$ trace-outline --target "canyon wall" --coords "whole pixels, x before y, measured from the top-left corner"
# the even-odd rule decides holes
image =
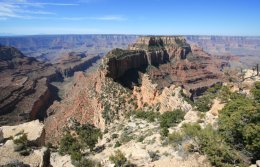
[[[83,71],[88,68],[100,58],[99,56],[90,56],[86,55],[83,57],[79,54],[74,54],[56,64],[50,64],[38,61],[34,58],[24,56],[18,49],[11,47],[0,46],[0,80],[1,78],[0,87],[0,125],[12,125],[17,124],[31,120],[38,119],[42,120],[46,118],[47,114],[46,111],[53,102],[54,100],[58,100],[57,88],[49,83],[53,81],[62,81],[64,77],[72,76],[77,71]]]
[[[164,36],[165,37],[158,37],[153,36],[149,37],[141,37],[134,43],[130,45],[128,50],[116,49],[111,51],[103,58],[102,63],[103,67],[107,69],[107,76],[108,76],[114,79],[120,78],[126,71],[133,69],[145,69],[148,65],[157,66],[170,62],[175,62],[182,59],[186,59],[186,57],[191,51],[191,47],[186,43],[185,38],[172,36],[168,37]]]

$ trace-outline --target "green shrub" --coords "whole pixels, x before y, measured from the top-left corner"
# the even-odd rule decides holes
[[[234,146],[238,149],[249,153],[248,156],[252,156],[255,160],[260,158],[260,109],[259,104],[254,102],[253,100],[241,95],[234,95],[232,100],[228,102],[228,104],[220,111],[219,120],[219,129],[220,133],[224,136],[226,141]]]
[[[212,106],[213,102],[214,101],[212,100],[216,98],[219,93],[220,95],[221,90],[223,89],[223,93],[224,90],[226,91],[221,84],[215,84],[214,86],[207,89],[208,90],[204,92],[202,96],[201,96],[197,99],[195,99],[194,106],[196,106],[197,110],[201,112],[205,112],[209,111]],[[226,93],[228,92],[225,92],[225,94]],[[227,88],[226,86],[225,88]],[[221,95],[220,97],[222,97]]]
[[[198,136],[199,131],[200,133],[201,128],[199,124],[197,123],[193,123],[195,124],[184,124],[182,125],[182,129],[186,136],[193,137]]]
[[[71,159],[73,161],[80,161],[82,158],[82,154],[80,152],[74,151],[70,153]]]
[[[20,155],[24,156],[28,156],[30,154],[31,150],[29,147],[29,140],[28,142],[27,134],[26,134],[22,132],[23,133],[18,134],[18,136],[13,141],[15,145],[14,148],[15,151],[19,152]]]
[[[115,164],[115,167],[121,167],[126,165],[127,163],[127,159],[124,155],[120,150],[116,150],[114,155],[111,155],[109,158],[110,161]]]
[[[252,95],[253,93],[254,98],[257,103],[260,103],[260,82],[258,81],[259,82],[255,82],[255,84],[251,91]]]
[[[160,157],[157,153],[152,151],[148,151],[148,153],[150,157],[152,162],[155,161],[159,160],[160,158]]]
[[[23,133],[21,135],[20,133],[20,137],[19,135],[16,139],[13,140],[14,144],[20,144],[27,145],[28,143],[28,141],[27,134]]]
[[[206,93],[210,93],[214,94],[218,92],[222,87],[222,85],[220,84],[215,84],[215,85],[207,89]]]
[[[66,132],[65,135],[62,136],[60,143],[59,153],[62,155],[66,154],[70,154],[74,152],[78,152],[80,148],[80,146],[76,143],[78,143],[76,139],[77,138],[75,138],[68,132]]]
[[[185,113],[185,112],[179,109],[169,112],[167,112],[163,113],[160,117],[160,127],[163,128],[168,128],[180,122],[184,119]]]
[[[132,136],[125,132],[123,132],[120,138],[120,142],[123,143],[127,143],[133,139],[133,136]]]
[[[219,167],[226,166],[236,166],[236,165],[240,166],[244,166],[246,164],[244,163],[240,153],[236,150],[232,149],[217,132],[213,130],[211,126],[209,126],[204,129],[200,130],[197,136],[200,149],[201,152],[207,155],[212,165]]]
[[[90,149],[92,152],[99,138],[103,137],[102,136],[100,129],[98,129],[93,125],[90,124],[78,125],[78,123],[75,129],[75,136],[72,136],[68,129],[64,134],[62,137],[60,142],[59,153],[63,155],[68,153],[71,157],[71,161],[72,160],[76,166],[85,166],[81,163],[85,164],[86,160],[84,160],[82,150]]]
[[[98,139],[102,137],[102,133],[101,133],[100,129],[97,128],[93,125],[88,123],[86,124],[85,124],[77,128],[77,134],[79,135],[79,139],[81,143],[88,147],[92,152],[93,150],[93,149],[98,141]]]
[[[120,147],[121,145],[122,144],[118,141],[117,141],[114,146],[116,149],[116,147]]]
[[[210,95],[204,95],[202,96],[197,99],[196,100],[194,103],[195,107],[196,105],[197,110],[201,112],[205,112],[209,111],[212,105],[212,103],[213,97]]]
[[[222,86],[219,92],[218,93],[218,99],[219,97],[222,103],[226,103],[230,100],[232,92],[230,90],[227,86]]]
[[[145,136],[141,135],[138,139],[137,141],[139,142],[143,142],[143,141],[145,138]]]
[[[172,132],[172,133],[168,135],[169,141],[171,143],[180,143],[183,139],[183,134],[179,132]]]
[[[111,138],[112,136],[112,139],[118,138],[119,135],[117,134],[112,134]]]
[[[137,119],[138,118],[148,120],[150,122],[154,122],[156,119],[157,118],[159,117],[159,113],[157,112],[148,111],[144,112],[144,111],[139,110],[137,111],[136,111],[133,113]]]
[[[187,151],[195,151],[206,155],[213,166],[219,167],[228,166],[226,167],[239,166],[243,166],[248,165],[247,161],[245,161],[246,157],[240,152],[231,147],[218,132],[219,131],[214,130],[211,126],[207,126],[205,129],[201,129],[199,125],[195,123],[193,124],[184,124],[181,129],[181,132],[174,132],[168,135],[169,142],[174,144],[179,144],[187,140],[187,139],[191,139],[190,143],[185,145],[184,147],[187,146]]]
[[[169,133],[169,131],[167,127],[163,127],[161,130],[160,134],[162,135],[160,136],[167,137]]]

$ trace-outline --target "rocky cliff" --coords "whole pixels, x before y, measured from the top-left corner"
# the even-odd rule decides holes
[[[108,53],[103,59],[102,63],[103,67],[107,70],[106,76],[113,78],[115,80],[119,79],[121,80],[125,80],[124,74],[132,70],[131,74],[127,74],[134,77],[133,71],[137,70],[141,71],[145,70],[149,66],[155,66],[157,67],[162,64],[166,64],[172,62],[176,62],[180,60],[186,59],[187,55],[191,53],[191,47],[186,43],[185,39],[181,37],[177,37],[173,36],[169,37],[164,36],[162,37],[150,36],[152,37],[140,37],[134,44],[130,45],[128,50],[115,49]]]
[[[103,75],[104,74],[102,70],[98,70],[90,74],[85,75],[81,72],[75,73],[72,84],[65,90],[65,94],[66,98],[59,102],[55,102],[47,111],[48,115],[49,115],[45,121],[46,133],[46,141],[54,144],[58,143],[61,136],[64,128],[69,124],[71,120],[75,119],[82,124],[88,122],[92,123],[103,130],[106,128],[106,125],[121,117],[127,112],[133,111],[135,109],[134,104],[136,103],[134,97],[130,91],[110,78]]]
[[[191,47],[183,37],[171,36],[149,36],[147,37],[140,37],[134,44],[130,45],[128,50],[116,49],[110,52],[107,56],[103,58],[102,66],[106,71],[106,76],[118,81],[126,85],[128,85],[141,79],[138,72],[147,73],[153,83],[157,84],[157,89],[163,89],[164,87],[168,87],[172,84],[177,84],[183,86],[194,95],[199,93],[204,88],[211,86],[220,81],[222,73],[219,71],[228,63],[223,63],[220,59],[205,52],[200,48],[195,46]],[[129,86],[133,88],[133,84]],[[134,72],[137,75],[133,75]],[[137,79],[132,77],[137,77]]]

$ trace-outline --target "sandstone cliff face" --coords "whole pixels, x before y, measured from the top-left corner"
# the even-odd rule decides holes
[[[140,69],[148,65],[148,60],[145,54],[145,52],[141,51],[127,51],[120,49],[115,49],[108,53],[108,55],[102,59],[102,64],[104,68],[106,68],[107,71],[106,76],[111,78],[116,79],[120,78],[126,72],[131,69]]]
[[[186,58],[187,54],[191,52],[191,49],[189,44],[187,44],[185,38],[177,36],[150,36],[146,37],[142,37],[138,38],[136,42],[128,47],[131,50],[145,50],[147,55],[148,55],[148,59],[151,65],[156,65],[163,64],[169,61],[175,61]]]
[[[116,79],[120,78],[126,71],[133,69],[145,69],[148,65],[159,66],[160,64],[164,64],[170,61],[175,62],[182,59],[186,59],[186,56],[191,52],[191,48],[186,42],[184,38],[171,36],[173,37],[142,37],[137,40],[134,44],[130,45],[128,50],[116,49],[110,52],[109,52],[107,56],[103,58],[103,63],[104,68],[107,68],[107,76]]]
[[[157,84],[153,84],[148,75],[144,74],[142,77],[142,83],[140,87],[135,86],[133,90],[133,93],[135,97],[136,95],[138,108],[142,108],[147,104],[151,106],[158,106],[158,111],[162,113],[168,111],[172,111],[176,109],[181,109],[186,112],[187,112],[192,109],[191,105],[186,102],[183,98],[181,94],[181,92],[182,88],[175,85],[171,85],[168,89],[168,87],[163,88],[162,92],[158,90]]]
[[[185,87],[194,96],[199,95],[205,89],[213,85],[221,80],[222,74],[221,69],[228,64],[223,62],[222,60],[203,51],[201,48],[187,44],[183,37],[169,36],[171,37],[163,36],[161,37],[151,36],[139,38],[136,43],[129,46],[129,50],[119,50],[117,49],[110,52],[103,60],[103,65],[107,77],[110,77],[121,82],[125,82],[119,79],[127,76],[129,80],[131,74],[126,72],[134,69],[148,74],[152,82],[158,85],[157,89],[161,91],[164,87],[170,87],[173,83]]]

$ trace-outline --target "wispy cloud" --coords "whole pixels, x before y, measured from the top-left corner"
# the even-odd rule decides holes
[[[106,16],[90,17],[64,17],[59,19],[66,20],[76,21],[85,20],[97,20],[112,21],[122,21],[127,20],[125,17],[121,16],[106,15]]]
[[[79,5],[79,3],[86,3],[94,0],[81,0],[77,1],[77,3],[53,3],[39,2],[34,2],[27,0],[5,0],[1,2],[0,3],[0,20],[7,20],[11,18],[22,19],[43,19],[68,20],[72,21],[89,20],[111,21],[122,21],[127,20],[124,16],[118,15],[110,15],[98,16],[94,16],[64,17],[58,17],[58,14],[55,13],[51,11],[46,11],[46,6],[74,6]],[[57,15],[55,16],[47,16],[49,15]]]
[[[0,3],[0,20],[8,20],[6,19],[11,18],[28,19],[37,18],[37,16],[46,15],[54,15],[55,13],[50,11],[40,10],[46,6],[74,6],[79,4],[69,3],[50,3],[34,2],[30,2],[26,0],[6,0],[1,2]]]

